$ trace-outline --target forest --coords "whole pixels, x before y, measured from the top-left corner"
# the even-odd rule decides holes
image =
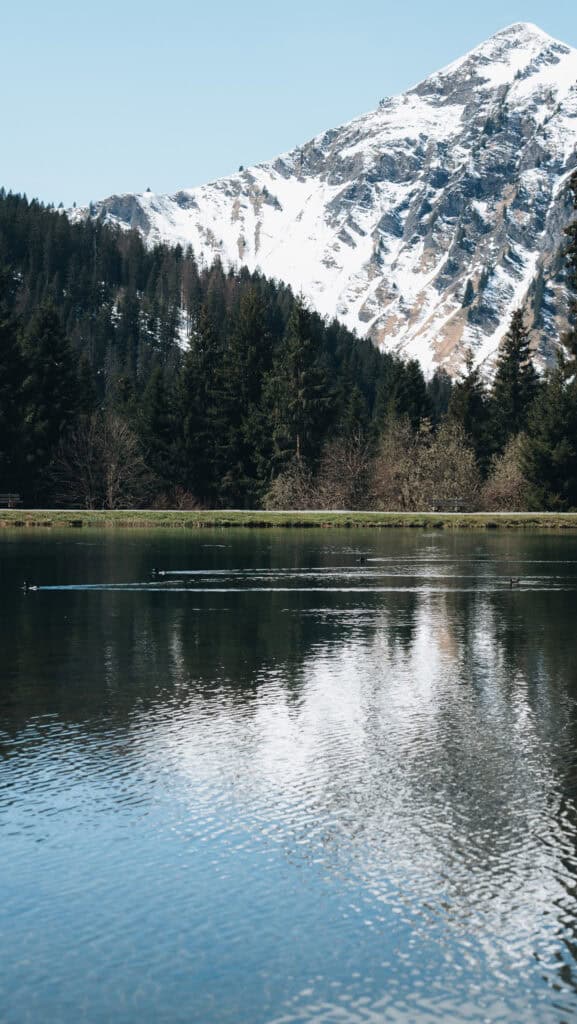
[[[453,383],[441,369],[426,381],[418,364],[377,350],[370,341],[358,339],[335,320],[327,323],[287,287],[255,273],[197,265],[193,251],[159,245],[147,249],[136,232],[124,232],[91,220],[74,223],[63,212],[0,190],[0,492],[18,492],[27,507],[128,508],[252,508],[424,510],[436,508],[502,511],[530,510],[569,511],[577,507],[577,216],[567,230],[562,257],[569,300],[569,326],[557,364],[540,377],[532,365],[524,311],[520,308],[503,328],[503,341],[494,374],[488,382],[469,358],[464,374]],[[577,177],[568,183],[577,212]]]

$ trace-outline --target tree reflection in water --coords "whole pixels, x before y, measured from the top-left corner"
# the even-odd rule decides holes
[[[577,583],[577,541],[567,537],[395,534],[307,534],[227,534],[227,547],[211,547],[214,537],[94,536],[94,547],[73,546],[68,538],[3,538],[2,585],[6,610],[0,623],[5,682],[1,693],[7,828],[0,837],[25,860],[30,839],[56,842],[50,807],[71,808],[65,792],[91,794],[76,821],[92,828],[99,800],[105,817],[154,822],[155,835],[172,835],[193,878],[203,879],[207,890],[187,927],[195,943],[203,916],[208,948],[222,924],[241,939],[247,962],[258,962],[267,920],[273,944],[304,914],[322,969],[312,981],[301,961],[265,991],[257,970],[242,999],[230,980],[215,1003],[210,980],[198,978],[203,1019],[334,1020],[337,985],[343,1020],[427,1020],[498,1019],[557,1020],[576,1012],[576,674],[572,664]],[[226,859],[228,878],[249,884],[257,909],[243,926],[217,902],[199,835],[217,866]],[[104,582],[104,590],[17,591],[22,574],[58,586]],[[354,979],[355,947],[370,961],[370,974]],[[166,970],[157,974],[158,1000],[166,1007]],[[358,542],[369,555],[366,567],[356,564]],[[522,579],[516,591],[506,585],[513,573]],[[276,874],[268,881],[260,872],[271,863]],[[114,589],[140,580],[143,589]],[[306,907],[294,886],[307,888]],[[159,564],[167,576],[150,573]]]

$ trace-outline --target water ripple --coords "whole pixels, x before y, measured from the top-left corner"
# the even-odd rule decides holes
[[[0,847],[3,856],[0,945],[4,966],[0,994],[7,1024],[23,1021],[183,1021],[246,1024],[527,1021],[557,1024],[577,1017],[577,715],[572,657],[574,561],[543,557],[514,559],[386,554],[387,538],[367,571],[364,566],[231,567],[155,571],[145,583],[57,584],[59,600],[22,595],[20,629],[31,638],[45,627],[43,662],[32,661],[32,644],[19,649],[0,731]],[[231,557],[232,549],[209,548],[207,557]],[[513,573],[524,576],[518,591],[507,591]],[[213,595],[231,592],[230,605]]]

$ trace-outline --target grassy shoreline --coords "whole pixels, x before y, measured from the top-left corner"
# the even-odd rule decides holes
[[[326,512],[300,512],[223,511],[133,510],[111,511],[60,510],[15,510],[0,510],[0,528],[122,528],[126,529],[241,528],[363,528],[518,529],[577,530],[577,513],[460,513]]]

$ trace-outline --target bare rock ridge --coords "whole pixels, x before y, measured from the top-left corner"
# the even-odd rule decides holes
[[[472,350],[476,363],[491,365],[512,310],[526,302],[538,362],[553,359],[566,308],[557,254],[571,210],[565,182],[577,165],[577,51],[527,23],[509,26],[460,59],[399,96],[382,100],[375,111],[321,134],[293,152],[204,186],[167,195],[149,193],[113,196],[91,206],[91,215],[121,226],[137,228],[147,240],[192,245],[198,260],[210,263],[218,255],[225,265],[245,265],[287,282],[325,316],[336,316],[360,335],[370,335],[378,345],[418,358],[427,372],[442,364],[452,374],[461,369],[467,348]]]

